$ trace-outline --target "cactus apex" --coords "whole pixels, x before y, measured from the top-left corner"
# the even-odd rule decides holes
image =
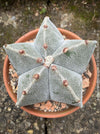
[[[44,67],[49,68],[49,66],[48,65],[44,63],[43,66],[46,66]]]

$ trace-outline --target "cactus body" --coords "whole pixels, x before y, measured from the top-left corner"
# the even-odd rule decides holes
[[[87,40],[89,41],[81,40],[64,40],[63,37],[54,24],[50,21],[48,17],[45,17],[45,18],[33,43],[32,42],[22,43],[17,43],[11,44],[4,46],[4,48],[9,57],[11,63],[14,67],[19,75],[18,84],[17,101],[16,105],[21,106],[19,107],[33,104],[49,100],[52,100],[66,103],[71,105],[78,106],[82,107],[82,74],[85,70],[88,64],[96,46],[97,41],[93,41]]]

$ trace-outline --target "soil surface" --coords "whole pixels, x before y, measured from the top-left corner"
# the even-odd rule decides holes
[[[100,87],[99,80],[98,78],[97,85],[93,94],[89,101],[85,104],[83,108],[79,110],[72,114],[62,118],[54,119],[45,119],[30,115],[22,110],[21,109],[17,109],[14,103],[10,98],[7,93],[3,82],[3,78],[2,74],[3,64],[5,56],[5,52],[3,50],[2,46],[7,43],[12,43],[16,41],[19,37],[28,32],[39,27],[45,15],[50,17],[50,18],[56,26],[69,30],[75,33],[84,39],[89,39],[96,40],[100,43],[100,0],[96,1],[82,0],[80,3],[76,0],[69,1],[61,0],[63,1],[49,0],[40,1],[38,0],[33,2],[32,0],[28,1],[29,0],[23,0],[23,2],[20,0],[16,0],[16,3],[12,0],[4,0],[2,3],[0,0],[0,134],[100,134],[100,91],[99,87]],[[99,64],[100,56],[99,54],[100,48],[97,44],[97,48],[94,53],[97,64],[98,74],[99,79]]]

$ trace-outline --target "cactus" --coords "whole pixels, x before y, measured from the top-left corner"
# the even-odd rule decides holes
[[[17,43],[5,45],[4,48],[9,57],[11,63],[16,70],[19,76],[18,82],[17,101],[16,105],[20,107],[29,105],[49,100],[55,100],[53,101],[63,102],[71,105],[78,106],[82,107],[82,74],[85,70],[90,60],[97,43],[96,41],[84,40],[64,40],[62,35],[56,27],[49,19],[49,17],[45,17],[34,41],[34,42]]]

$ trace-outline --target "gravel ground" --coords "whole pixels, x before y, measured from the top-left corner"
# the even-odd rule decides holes
[[[28,2],[22,5],[19,2],[12,6],[7,4],[7,2],[4,7],[3,5],[0,9],[0,134],[100,134],[100,99],[97,100],[97,94],[100,98],[97,88],[95,90],[91,98],[90,99],[83,108],[79,110],[72,114],[62,118],[54,119],[45,119],[33,116],[28,114],[22,110],[15,107],[15,105],[10,98],[7,93],[3,82],[2,73],[3,65],[5,54],[2,48],[3,44],[15,42],[17,39],[25,33],[31,30],[39,27],[44,17],[44,16],[48,15],[57,27],[61,27],[65,29],[67,29],[78,34],[81,38],[86,39],[95,39],[99,41],[100,41],[100,24],[99,26],[100,20],[100,15],[97,15],[100,13],[100,9],[99,7],[100,3],[94,3],[90,4],[86,1],[82,1],[82,3],[77,3],[77,1],[74,1],[73,3],[61,1],[58,4],[56,0],[52,0],[52,3],[48,2],[48,6],[47,7],[46,1]],[[96,49],[95,54],[96,61],[99,62],[99,59],[98,54],[96,51],[100,49]],[[81,8],[79,8],[79,5],[81,5]]]

